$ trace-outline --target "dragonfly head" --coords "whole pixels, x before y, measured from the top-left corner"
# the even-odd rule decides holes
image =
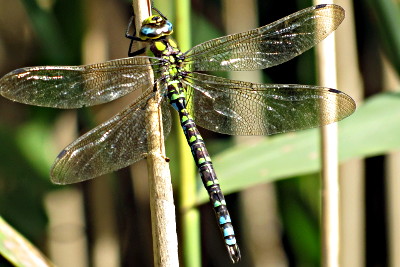
[[[154,15],[149,17],[143,21],[142,26],[140,30],[140,35],[139,35],[142,40],[157,39],[162,38],[160,37],[171,35],[173,31],[172,23],[171,23],[167,20],[159,15]]]

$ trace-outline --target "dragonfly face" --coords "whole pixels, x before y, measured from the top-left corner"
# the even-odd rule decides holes
[[[84,181],[127,166],[145,157],[147,150],[147,144],[145,112],[147,101],[154,96],[153,87],[161,88],[163,95],[179,113],[183,129],[204,185],[209,194],[226,247],[233,262],[240,261],[240,251],[237,245],[231,221],[221,189],[209,155],[196,125],[221,133],[235,135],[268,135],[316,127],[339,121],[352,114],[355,109],[355,102],[351,97],[337,90],[323,87],[291,84],[261,84],[231,80],[201,73],[205,71],[257,70],[279,65],[306,51],[322,40],[338,27],[344,18],[344,10],[339,6],[326,4],[304,9],[270,24],[246,32],[229,35],[201,43],[183,54],[169,35],[173,32],[171,23],[162,16],[151,16],[144,21],[140,33],[140,40],[148,42],[155,57],[137,56],[83,66],[47,66],[22,68],[9,73],[0,79],[0,94],[12,100],[35,105],[62,108],[76,108],[109,102],[136,90],[143,92],[141,96],[117,115],[82,136],[68,146],[59,154],[51,170],[51,180],[59,185]],[[164,136],[170,132],[171,120],[166,101],[159,101],[163,112]],[[155,82],[150,78],[149,71],[153,71]]]
[[[173,29],[172,23],[158,15],[153,15],[143,21],[140,31],[139,35],[140,39],[144,40],[153,39],[158,39],[164,36],[172,35]]]

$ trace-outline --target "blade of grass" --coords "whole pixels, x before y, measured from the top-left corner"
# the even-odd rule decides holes
[[[0,216],[0,254],[4,256],[8,260],[16,266],[25,267],[33,266],[40,267],[51,267],[55,265],[48,260],[44,255],[27,240],[13,228]]]

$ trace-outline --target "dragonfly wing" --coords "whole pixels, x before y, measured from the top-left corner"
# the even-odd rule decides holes
[[[28,67],[15,70],[9,73],[0,79],[0,94],[7,98],[22,103],[41,106],[61,108],[76,108],[95,105],[108,102],[123,96],[135,90],[149,88],[152,83],[149,73],[152,69],[152,66],[156,66],[160,64],[159,59],[144,57],[133,57],[129,58],[118,59],[96,64],[79,66],[52,66]]]
[[[245,32],[230,35],[208,41],[194,47],[186,53],[186,58],[185,62],[187,67],[194,71],[215,71],[220,70],[225,71],[248,70],[264,69],[273,66],[278,65],[291,59],[311,48],[322,40],[338,27],[343,20],[345,15],[344,11],[340,6],[325,4],[304,9],[265,26]]]
[[[190,105],[193,117],[198,125],[216,132],[233,135],[268,135],[316,127],[332,123],[343,119],[353,113],[356,107],[353,99],[344,93],[337,90],[323,87],[300,85],[257,84],[248,82],[238,81],[197,73],[193,73],[187,79],[182,80],[188,89],[188,97],[194,105]]]
[[[137,101],[115,116],[82,136],[68,146],[59,154],[52,167],[51,172],[51,178],[54,183],[61,184],[67,184],[79,182],[93,178],[125,167],[145,157],[148,150],[145,126],[146,123],[145,112],[146,101]],[[166,137],[170,131],[171,125],[171,117],[168,105],[163,101],[162,103],[164,136]]]

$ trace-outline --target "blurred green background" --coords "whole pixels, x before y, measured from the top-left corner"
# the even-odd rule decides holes
[[[69,186],[54,186],[49,181],[49,169],[58,152],[76,137],[120,110],[121,104],[104,105],[99,108],[70,111],[34,107],[15,103],[0,97],[0,215],[60,266],[153,266],[145,162],[135,164],[131,180],[128,168],[108,176]],[[342,207],[348,211],[341,214],[344,233],[341,242],[349,246],[342,254],[342,266],[399,266],[400,261],[394,252],[400,247],[400,235],[396,227],[400,215],[395,212],[400,209],[395,195],[400,195],[398,155],[394,152],[400,149],[400,96],[398,92],[400,64],[400,2],[387,0],[336,1],[345,7],[347,17],[337,32],[338,88],[354,97],[359,105],[356,113],[339,124],[339,156],[341,163]],[[238,139],[202,130],[211,154],[234,221],[239,242],[243,252],[243,261],[236,266],[314,266],[320,266],[320,179],[319,130],[314,129],[301,132],[253,139]],[[132,10],[130,1],[56,0],[0,0],[0,77],[16,68],[38,65],[79,65],[126,57],[129,41],[123,37]],[[191,5],[191,31],[192,45],[226,34],[225,23],[227,16],[234,16],[240,25],[243,19],[240,14],[231,14],[226,12],[233,1],[192,0]],[[199,179],[197,201],[201,214],[201,266],[229,266],[229,261],[204,190]],[[262,72],[262,82],[283,83],[318,84],[314,49],[288,62]],[[257,26],[264,25],[314,4],[308,0],[273,1],[267,0],[251,1],[242,0],[241,5],[253,5],[252,15]],[[166,143],[174,186],[179,186],[176,140],[172,132]],[[181,6],[173,1],[156,1],[156,5],[174,24],[176,30],[181,26],[174,19]],[[178,235],[181,229],[180,216],[181,209],[177,207]],[[0,258],[0,266],[9,266],[6,260]],[[74,265],[68,265],[69,260],[76,260]],[[180,251],[187,244],[180,242]]]

